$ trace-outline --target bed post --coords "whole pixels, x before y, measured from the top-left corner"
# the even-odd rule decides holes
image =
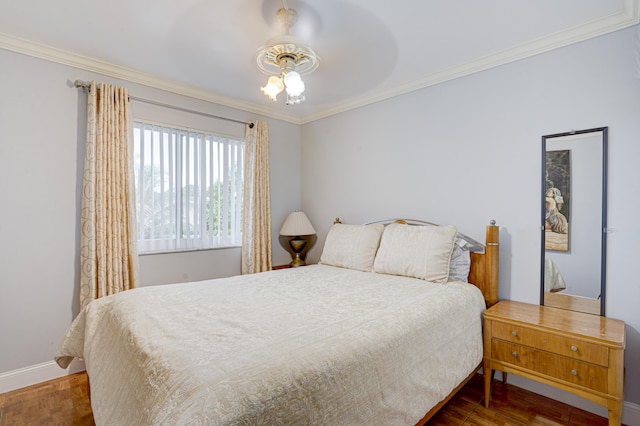
[[[487,288],[485,290],[485,299],[488,307],[498,302],[499,262],[499,228],[496,224],[496,220],[491,220],[486,230],[486,242],[485,255]]]
[[[471,252],[471,258],[472,262],[469,277],[469,282],[475,284],[483,293],[487,308],[498,302],[499,252],[499,227],[493,219],[486,228],[486,236],[485,249],[484,253]]]

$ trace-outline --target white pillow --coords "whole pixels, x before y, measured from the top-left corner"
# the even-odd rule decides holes
[[[384,225],[380,224],[362,225],[351,225],[338,223],[333,225],[327,236],[322,254],[320,259],[320,263],[328,265],[370,272],[371,271],[382,233],[384,229]]]
[[[457,281],[468,282],[468,278],[470,270],[471,261],[470,256],[469,243],[461,238],[456,238],[454,248],[451,257],[449,269],[449,281]]]
[[[387,226],[384,231],[374,263],[374,272],[419,278],[433,282],[444,283],[448,281],[450,259],[454,248],[457,231],[454,226],[418,226],[394,223]]]

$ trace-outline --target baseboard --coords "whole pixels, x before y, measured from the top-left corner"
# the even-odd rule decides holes
[[[85,366],[84,362],[75,358],[66,369],[62,369],[58,364],[52,361],[34,365],[0,374],[0,394],[8,392],[64,376],[85,370]]]
[[[514,374],[508,374],[508,383],[530,391],[539,394],[595,414],[606,418],[608,414],[606,408],[585,399],[547,385],[517,376]],[[622,423],[628,425],[640,425],[640,405],[625,401],[623,407]],[[496,371],[496,377],[500,377],[501,372]]]
[[[633,403],[629,402],[625,402],[623,407],[623,411],[622,422],[627,425],[640,425],[640,405]]]

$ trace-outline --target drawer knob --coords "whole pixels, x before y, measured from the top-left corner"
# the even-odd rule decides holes
[[[515,358],[517,358],[518,354],[517,356],[517,352],[512,352],[512,356]]]
[[[574,368],[572,371],[571,369],[571,374],[575,376],[577,375],[577,372]]]
[[[517,332],[516,331],[512,331],[512,336],[517,337]]]
[[[572,351],[576,352],[578,348],[574,345],[572,345],[571,348]]]

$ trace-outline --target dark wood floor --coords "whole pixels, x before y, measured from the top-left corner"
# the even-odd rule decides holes
[[[593,426],[609,424],[606,419],[584,411],[511,385],[505,385],[495,381],[490,409],[484,409],[482,376],[477,375],[446,405],[428,422],[428,426],[443,425],[462,425],[466,426],[485,425],[552,425]],[[94,425],[93,418],[87,392],[87,377],[83,372],[70,376],[0,395],[0,426],[43,425]]]
[[[504,384],[500,381],[494,381],[492,388],[492,397],[489,410],[484,407],[483,375],[477,375],[454,396],[427,424],[431,426],[438,425],[462,425],[466,426],[489,425],[529,425],[608,426],[608,420],[602,417],[512,385]]]

